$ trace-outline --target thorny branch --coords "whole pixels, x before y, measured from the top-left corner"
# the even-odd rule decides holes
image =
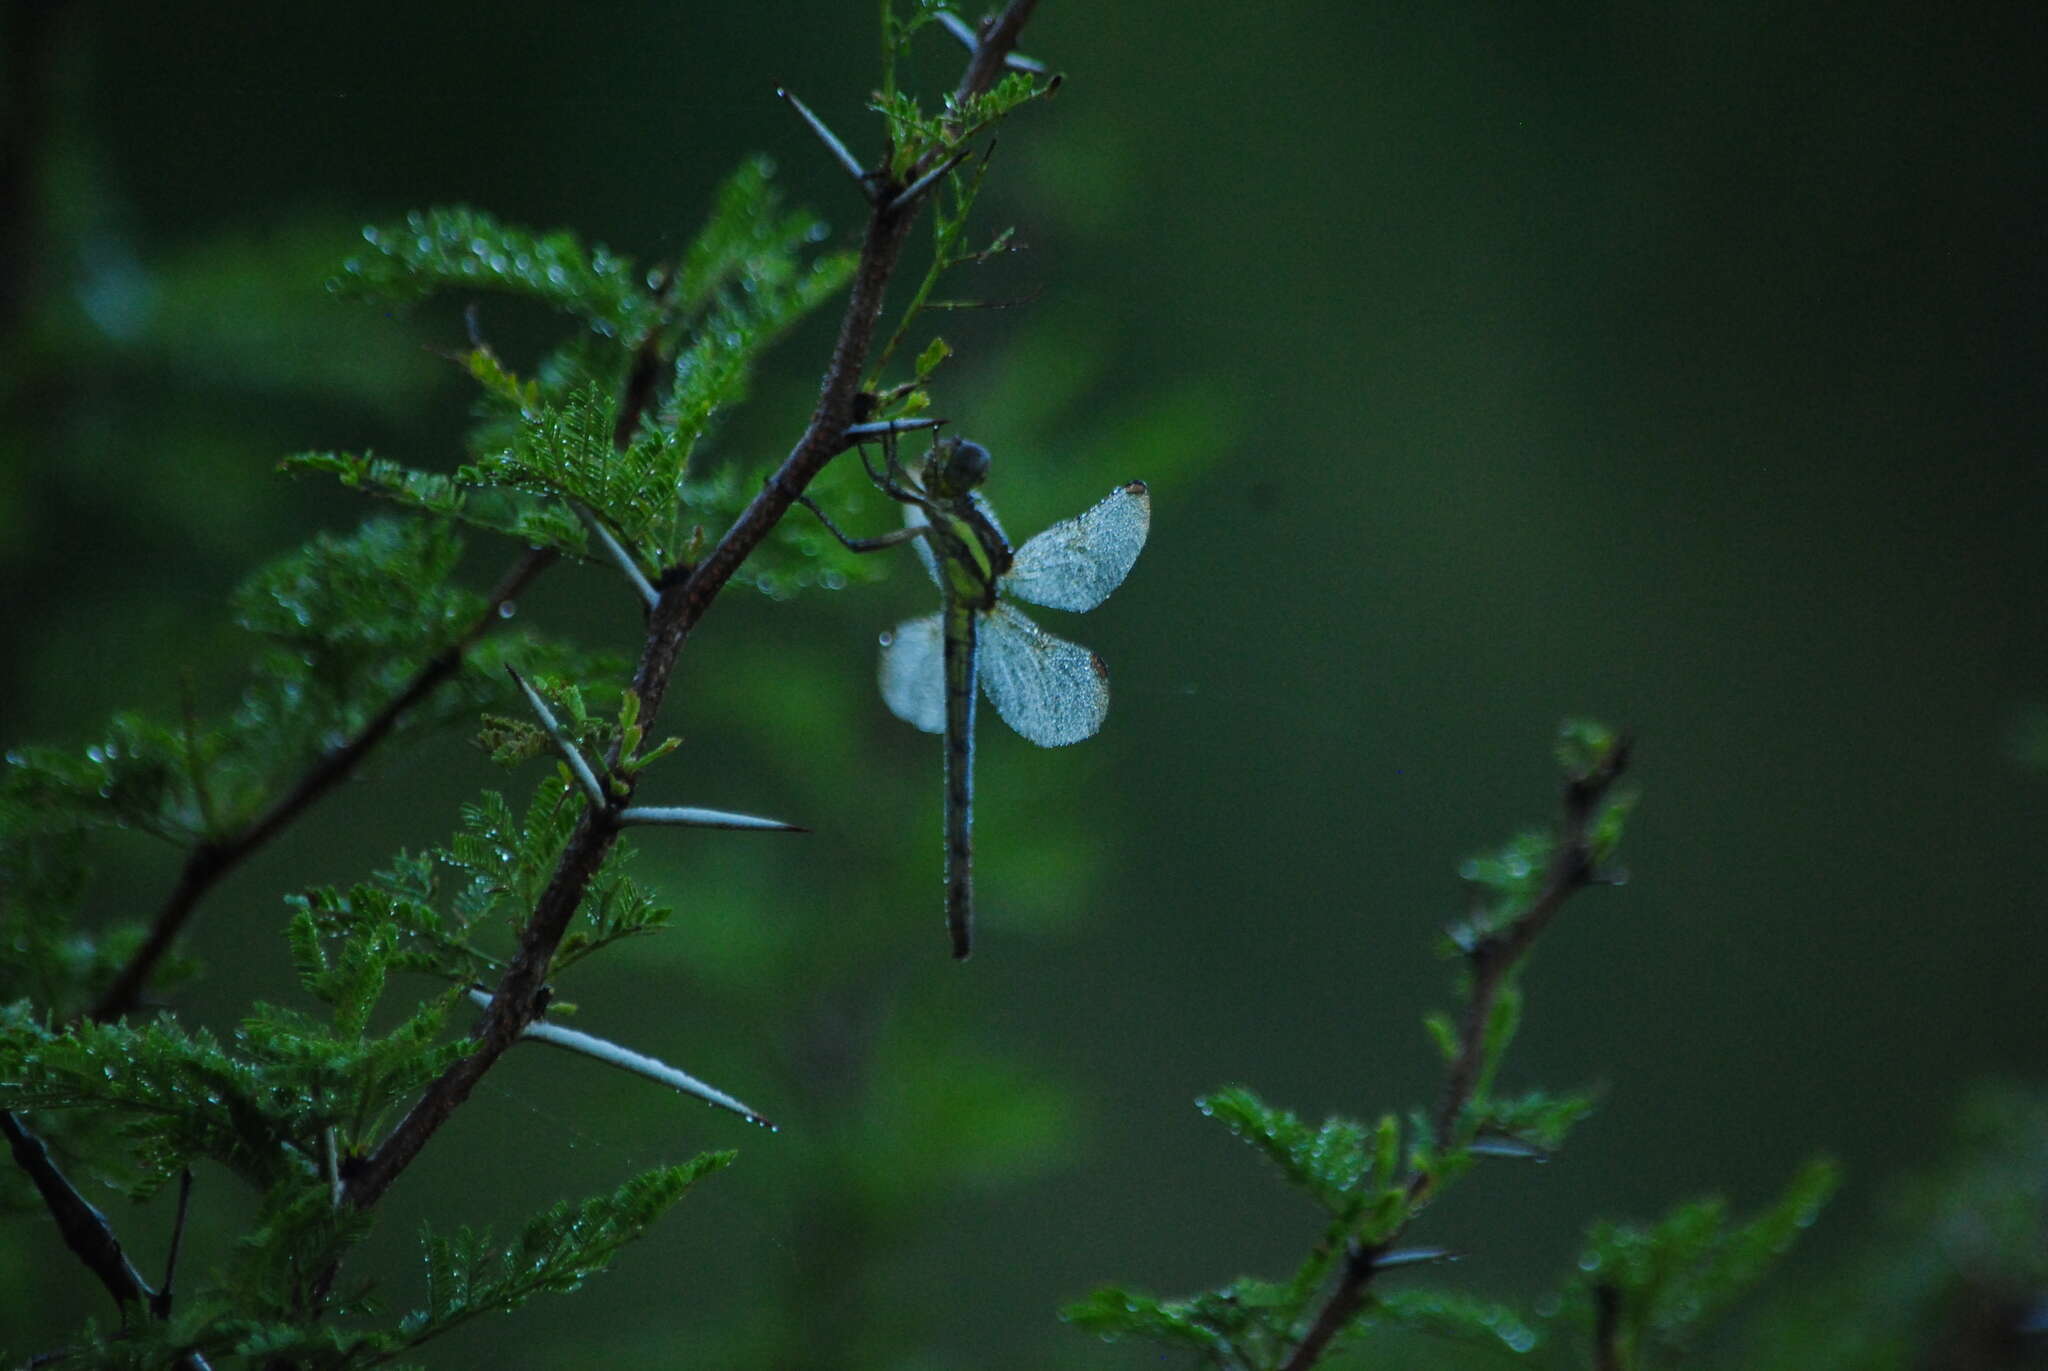
[[[1623,737],[1610,746],[1593,769],[1570,778],[1564,787],[1560,828],[1543,884],[1535,899],[1508,924],[1481,937],[1465,952],[1471,982],[1459,1028],[1458,1053],[1449,1068],[1432,1127],[1435,1149],[1439,1157],[1456,1146],[1459,1121],[1470,1103],[1484,1065],[1486,1030],[1502,992],[1516,967],[1569,898],[1600,879],[1592,847],[1592,826],[1607,795],[1628,765],[1632,743]],[[1406,1222],[1373,1244],[1353,1243],[1348,1247],[1339,1275],[1306,1332],[1283,1365],[1283,1371],[1309,1371],[1365,1305],[1373,1276],[1405,1228]],[[1429,1199],[1431,1176],[1417,1169],[1406,1179],[1407,1213],[1411,1219]]]
[[[639,718],[651,722],[663,699],[688,636],[728,581],[830,459],[846,448],[845,431],[854,422],[865,363],[880,321],[885,293],[922,200],[900,194],[937,164],[936,159],[909,170],[895,194],[875,196],[839,330],[810,422],[787,458],[706,556],[686,576],[668,581],[649,617],[648,634],[630,687],[640,700]],[[618,808],[631,800],[628,792],[612,808],[584,810],[551,878],[521,933],[519,948],[493,993],[491,1008],[475,1031],[474,1049],[440,1076],[374,1152],[354,1168],[345,1190],[346,1201],[359,1207],[373,1206],[535,1016],[550,962],[577,908],[619,833]],[[984,30],[958,91],[963,98],[990,88],[1036,0],[1015,0]]]
[[[938,158],[912,169],[895,194],[879,198],[869,220],[847,305],[811,420],[791,454],[704,560],[666,588],[650,614],[648,635],[632,685],[646,720],[658,710],[686,638],[725,584],[830,459],[847,448],[864,366],[880,319],[886,289],[922,200],[921,181],[939,165]],[[196,845],[142,944],[91,1008],[93,1020],[114,1021],[140,1006],[149,980],[204,898],[222,879],[351,775],[411,708],[458,672],[469,649],[503,616],[499,612],[557,559],[551,550],[528,549],[490,592],[485,610],[463,635],[421,666],[407,686],[349,740],[321,757],[288,792],[236,833]],[[534,1017],[545,974],[566,927],[615,840],[629,792],[610,808],[584,811],[476,1033],[475,1049],[436,1081],[382,1145],[350,1173],[341,1197],[360,1208],[372,1206]],[[107,1221],[63,1177],[41,1143],[14,1114],[0,1116],[17,1164],[34,1180],[72,1248],[121,1304],[149,1303],[154,1294],[126,1258]],[[962,99],[986,91],[998,76],[1037,0],[1012,0],[1003,13],[985,26],[956,94]],[[635,360],[616,435],[623,446],[652,398],[658,364],[651,337]],[[179,1366],[204,1371],[196,1352]]]

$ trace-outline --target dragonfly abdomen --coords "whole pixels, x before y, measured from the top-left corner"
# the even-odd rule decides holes
[[[977,692],[975,640],[976,614],[972,607],[948,596],[943,652],[946,687],[946,728],[944,736],[945,808],[945,871],[947,919],[955,959],[965,959],[971,953],[973,924],[972,829],[974,722]]]

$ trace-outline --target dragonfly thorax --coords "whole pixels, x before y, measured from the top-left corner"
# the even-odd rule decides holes
[[[978,443],[949,436],[934,443],[920,474],[923,496],[917,501],[929,522],[936,571],[953,599],[984,611],[996,603],[996,582],[1011,568],[1013,552],[974,492],[987,477],[991,462],[989,451]]]
[[[947,436],[935,442],[925,462],[922,476],[925,493],[935,499],[952,500],[962,498],[985,482],[990,469],[992,456],[983,445],[967,440]]]

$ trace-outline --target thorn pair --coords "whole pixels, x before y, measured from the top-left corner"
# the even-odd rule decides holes
[[[878,170],[863,169],[843,142],[790,90],[778,86],[777,95],[791,106],[860,188],[868,200],[887,214],[897,214],[915,204],[920,197],[969,155],[967,149],[961,149],[901,189],[893,192]]]
[[[981,39],[979,33],[963,20],[949,11],[936,11],[935,17],[941,25],[973,53],[979,50]],[[1015,52],[1005,55],[1004,65],[1007,69],[1034,75],[1045,75],[1050,69],[1043,63]]]

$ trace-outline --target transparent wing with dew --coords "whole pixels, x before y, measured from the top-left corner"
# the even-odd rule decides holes
[[[1044,747],[1060,746],[1086,739],[1099,731],[1110,705],[1107,669],[1099,657],[1086,648],[1046,632],[1021,612],[1002,602],[982,617],[978,646],[980,683],[1003,721],[1028,740]]]
[[[1000,582],[1000,591],[1043,606],[1068,611],[1086,611],[1101,603],[1126,577],[1142,549],[1149,530],[1149,491],[1143,482],[1135,482],[1119,487],[1085,513],[1045,529],[1016,550],[1009,574]]]
[[[935,734],[944,732],[946,721],[942,615],[935,614],[906,622],[882,636],[879,676],[881,693],[889,709],[899,718],[924,731]],[[921,548],[926,540],[918,539]]]
[[[918,556],[934,583],[940,583],[939,569],[931,541],[928,537],[920,537],[912,540]],[[976,510],[985,517],[1007,546],[1009,540],[988,504],[977,491],[969,495]],[[920,505],[905,503],[904,508],[905,527],[922,527],[930,524],[929,517]]]

